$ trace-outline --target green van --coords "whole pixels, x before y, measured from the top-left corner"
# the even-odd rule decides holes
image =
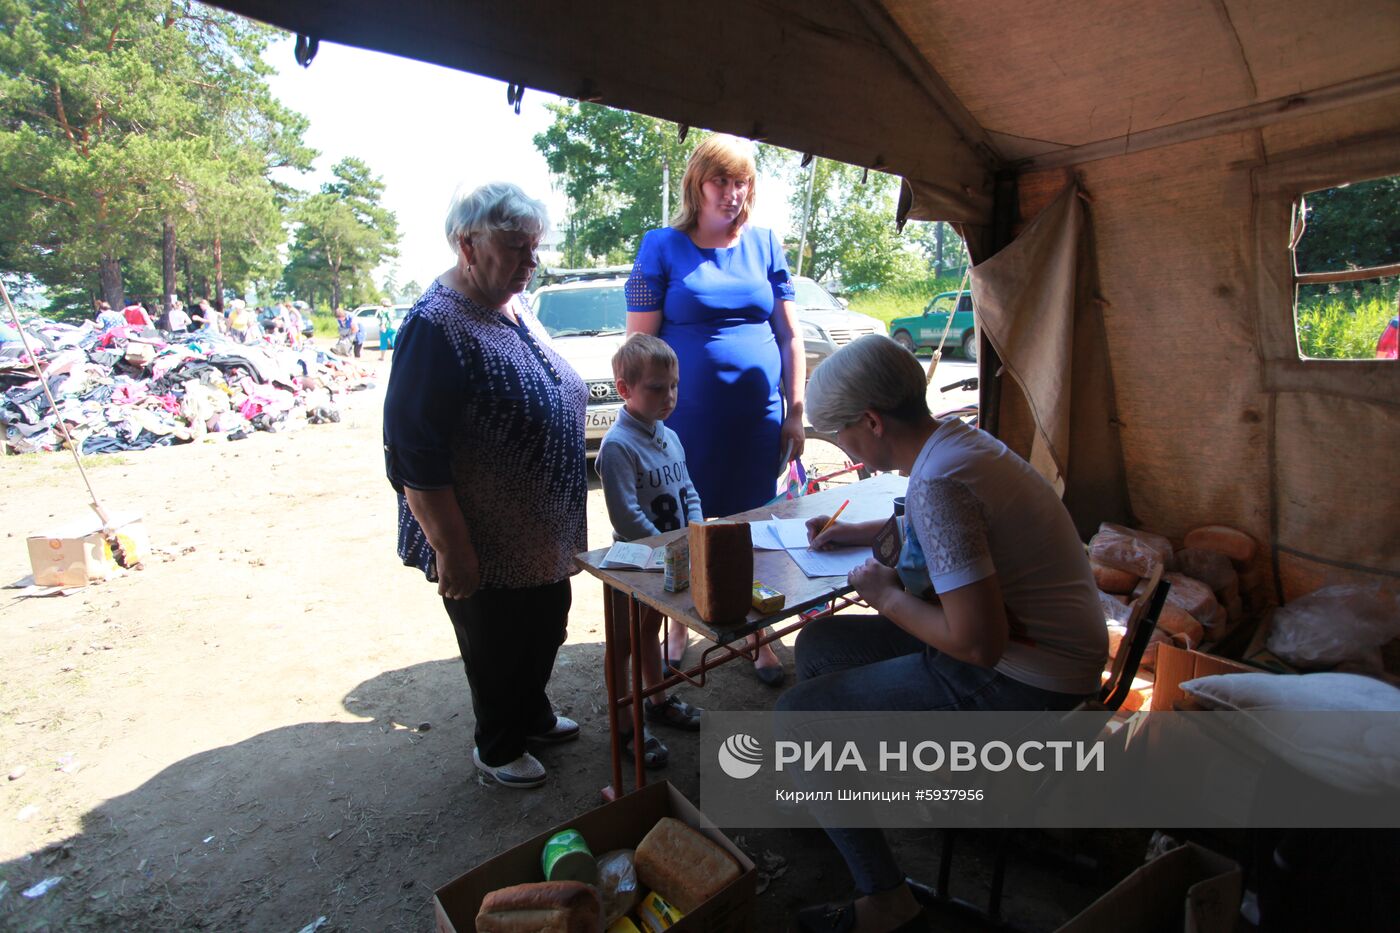
[[[911,352],[926,348],[933,349],[938,347],[951,312],[953,318],[944,347],[960,348],[963,356],[970,361],[975,361],[977,352],[971,291],[939,293],[930,300],[920,315],[898,318],[891,321],[889,327],[891,337]]]

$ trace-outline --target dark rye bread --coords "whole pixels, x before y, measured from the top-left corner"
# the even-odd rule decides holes
[[[742,622],[750,610],[754,573],[751,535],[748,523],[716,521],[690,524],[689,537],[691,586],[697,615],[710,624],[736,624]]]

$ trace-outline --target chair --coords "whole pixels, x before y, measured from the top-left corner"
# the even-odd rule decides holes
[[[1118,710],[1130,692],[1144,653],[1153,633],[1171,585],[1162,579],[1163,567],[1157,563],[1148,578],[1142,594],[1133,604],[1126,626],[1126,632],[1096,701],[1086,701],[1070,712],[1102,711],[1113,712]],[[950,881],[954,847],[961,830],[949,829],[943,831],[937,886],[931,890],[922,886],[915,888],[916,896],[976,917],[999,929],[1014,930],[1000,915],[1008,857],[1016,831],[1011,829],[995,830],[997,842],[987,908],[983,909],[968,901],[950,896]],[[1048,792],[1050,781],[1048,777],[1035,791],[1036,796]]]

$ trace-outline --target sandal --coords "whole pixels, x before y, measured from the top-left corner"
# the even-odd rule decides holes
[[[660,703],[653,703],[649,700],[644,701],[646,719],[650,721],[689,731],[699,731],[701,727],[701,718],[702,710],[682,701],[673,694]]]
[[[669,760],[669,751],[663,743],[648,731],[644,729],[643,754],[643,762],[645,769],[654,770],[665,767]],[[621,747],[624,753],[635,761],[634,733],[629,732],[620,736]]]

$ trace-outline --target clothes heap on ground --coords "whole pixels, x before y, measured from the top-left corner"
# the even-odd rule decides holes
[[[123,325],[104,328],[90,321],[78,326],[34,318],[23,325],[58,409],[49,404],[19,335],[11,325],[0,326],[0,424],[4,430],[4,453],[26,453],[60,449],[65,441],[57,425],[60,416],[84,454],[126,451],[193,441],[212,434],[240,440],[257,430],[276,431],[339,420],[337,395],[372,385],[370,374],[353,362],[328,355],[305,343],[300,349],[259,340],[245,343],[215,332],[165,333],[152,327]]]

